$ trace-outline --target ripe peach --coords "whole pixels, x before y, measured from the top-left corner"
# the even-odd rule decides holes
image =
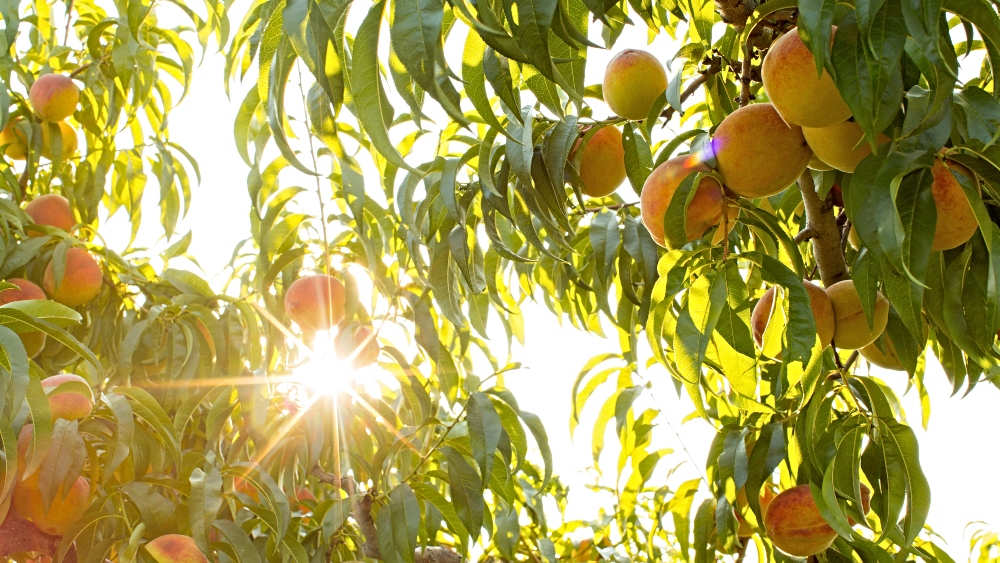
[[[644,120],[657,98],[666,91],[668,80],[663,66],[657,58],[646,51],[631,49],[620,51],[612,58],[606,69],[603,81],[603,91],[604,99],[612,111],[621,117],[631,120]]]
[[[803,134],[815,157],[835,169],[846,172],[853,172],[859,163],[871,153],[871,145],[864,138],[864,133],[860,126],[853,121],[844,121],[830,126],[818,128],[802,127]],[[877,139],[878,144],[882,144],[891,140],[880,133]]]
[[[835,320],[834,342],[837,347],[843,349],[859,349],[873,342],[884,330],[888,320],[889,302],[881,293],[877,293],[875,307],[873,314],[873,325],[870,329],[862,307],[861,300],[853,280],[845,280],[834,284],[826,289],[832,303]]]
[[[208,563],[207,557],[201,552],[192,538],[177,534],[167,534],[159,537],[147,543],[144,547],[157,563]]]
[[[80,91],[71,78],[60,74],[47,74],[39,77],[32,85],[29,91],[29,98],[31,105],[35,112],[44,122],[58,122],[72,115],[79,101]]]
[[[26,205],[24,210],[34,224],[44,226],[55,227],[69,232],[77,223],[68,200],[60,194],[47,194],[35,198]],[[29,236],[39,236],[44,233],[27,227],[26,232]]]
[[[664,216],[675,192],[685,179],[692,174],[699,172],[710,172],[709,168],[692,156],[678,156],[667,160],[654,169],[644,184],[640,197],[641,216],[644,224],[655,242],[661,246],[668,246],[664,234]],[[711,177],[703,177],[699,183],[694,197],[688,206],[686,218],[686,233],[688,242],[702,237],[707,230],[721,223],[726,206],[723,188],[716,179]]]
[[[883,332],[883,342],[886,351],[884,353],[877,347],[877,340],[859,350],[860,354],[870,363],[879,367],[886,369],[898,371],[904,371],[905,369],[897,353],[895,345],[888,332]],[[924,325],[924,340],[926,340],[928,333],[928,326]]]
[[[43,123],[42,128],[42,147],[41,152],[43,156],[51,160],[65,160],[75,155],[78,148],[78,138],[75,130],[63,120],[56,123]],[[58,148],[53,140],[53,134],[54,130],[58,130],[59,137]]]
[[[53,393],[61,384],[69,382],[81,383],[89,388],[89,383],[83,378],[77,375],[65,373],[51,376],[41,381],[42,386],[48,396],[51,415],[53,420],[60,418],[68,420],[78,420],[89,416],[94,406],[92,393],[87,395],[77,391],[75,387],[71,390],[67,390],[57,393]]]
[[[284,301],[286,313],[303,331],[314,331],[327,330],[340,323],[345,316],[346,300],[346,292],[343,284],[337,278],[326,275],[310,275],[299,278],[287,290]]]
[[[52,261],[45,269],[43,277],[43,287],[51,299],[70,307],[75,307],[83,305],[89,302],[99,294],[102,286],[103,276],[100,265],[84,248],[72,247],[67,251],[64,274],[60,284],[56,287]]]
[[[583,194],[595,198],[606,197],[615,191],[626,178],[625,158],[621,132],[616,127],[608,125],[601,128],[591,136],[583,150],[579,165],[579,175],[583,185],[582,190]],[[577,146],[582,142],[582,138],[577,141]]]
[[[250,497],[256,502],[260,502],[260,494],[256,487],[254,487],[251,483],[240,477],[235,477],[233,481],[233,491],[244,494]]]
[[[976,185],[977,192],[980,192],[975,173],[956,162],[937,160],[932,168],[933,183],[932,194],[937,212],[937,218],[932,245],[932,251],[945,250],[957,247],[970,240],[978,228],[978,223],[972,207],[955,174],[957,172],[972,180]]]
[[[357,369],[363,368],[376,362],[380,354],[381,350],[376,337],[371,327],[362,325],[344,330],[335,341],[335,351],[338,358],[345,359],[354,355],[351,365]]]
[[[90,485],[84,477],[79,477],[64,494],[63,487],[60,487],[46,513],[43,500],[40,490],[34,493],[30,507],[31,520],[40,531],[52,535],[61,536],[83,515],[89,505]]]
[[[10,278],[8,282],[17,285],[20,289],[11,289],[0,291],[0,305],[4,305],[15,301],[34,300],[46,299],[45,293],[39,286],[28,280],[19,278]],[[20,338],[29,358],[33,358],[39,353],[44,346],[46,339],[46,334],[39,331],[32,331],[18,334]]]
[[[815,155],[813,155],[808,164],[808,168],[819,171],[830,171],[834,169],[832,167],[821,160]]]
[[[786,554],[798,557],[808,557],[826,550],[833,542],[837,535],[822,516],[812,496],[809,485],[801,485],[786,490],[778,494],[769,505],[764,515],[764,526],[768,536],[776,547]]]
[[[809,295],[811,308],[816,324],[818,337],[823,348],[829,345],[834,336],[835,330],[834,311],[831,299],[825,290],[809,281],[803,280],[803,284]],[[763,337],[771,318],[785,322],[784,314],[780,313],[772,318],[776,286],[772,286],[765,293],[754,307],[751,317],[751,326],[754,339],[758,346],[763,348]]]
[[[18,120],[10,120],[0,133],[0,146],[6,146],[4,153],[6,157],[16,160],[26,160],[28,152],[28,144],[27,139],[23,132],[17,126]]]
[[[763,85],[769,99],[787,123],[807,127],[825,127],[844,121],[851,116],[851,112],[836,87],[831,76],[824,70],[818,76],[815,58],[800,38],[797,29],[793,29],[772,43],[762,64],[761,71]]]
[[[740,108],[725,118],[718,127],[711,142],[711,149],[717,161],[717,169],[722,176],[725,186],[742,197],[753,198],[767,197],[783,190],[795,181],[805,170],[813,155],[799,126],[787,126],[770,103],[757,103]]]

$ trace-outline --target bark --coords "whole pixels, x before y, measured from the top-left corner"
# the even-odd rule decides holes
[[[821,280],[826,287],[843,280],[850,279],[841,241],[841,230],[837,223],[837,218],[833,211],[833,193],[829,193],[826,198],[821,200],[815,190],[815,186],[810,172],[808,168],[800,177],[798,181],[799,188],[802,194],[807,224],[804,231],[809,231],[811,235],[810,239],[815,260]]]

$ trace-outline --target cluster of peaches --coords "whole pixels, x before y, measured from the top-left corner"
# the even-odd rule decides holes
[[[67,250],[62,277],[57,281],[53,260],[49,262],[44,271],[40,285],[27,279],[13,278],[5,280],[19,288],[0,291],[0,304],[26,300],[44,299],[48,298],[69,307],[78,307],[88,303],[99,295],[103,281],[103,274],[100,264],[85,248],[72,247]],[[69,203],[65,197],[57,194],[49,194],[35,198],[28,203],[24,210],[35,227],[39,226],[70,231],[77,223]],[[29,357],[35,357],[44,346],[46,335],[39,331],[19,334]],[[30,237],[42,236],[42,232],[29,226],[25,230]]]
[[[40,76],[29,89],[29,101],[34,112],[40,120],[41,148],[41,155],[51,160],[65,160],[75,155],[78,148],[78,140],[76,132],[65,120],[73,114],[79,101],[80,91],[71,78],[64,75],[51,73]],[[30,134],[34,129],[29,121],[17,119],[9,121],[0,133],[0,147],[6,147],[4,154],[13,160],[25,160],[32,145]]]
[[[645,182],[640,197],[642,220],[655,242],[665,247],[663,217],[677,188],[693,172],[717,172],[717,176],[703,176],[686,212],[686,240],[694,241],[719,225],[732,226],[737,213],[731,202],[738,197],[756,199],[776,195],[791,185],[807,168],[852,172],[872,150],[827,71],[818,76],[814,57],[794,29],[777,39],[770,47],[761,66],[762,83],[769,102],[753,103],[734,111],[719,124],[704,154],[686,155],[670,158],[654,169]],[[650,52],[627,49],[617,54],[607,65],[603,83],[603,96],[610,109],[623,119],[645,120],[657,99],[667,90],[668,80],[663,66]],[[958,172],[975,181],[974,173],[954,162],[941,159],[932,167],[932,194],[938,212],[932,250],[950,249],[969,241],[978,227],[974,213],[954,173]],[[626,178],[622,133],[614,125],[605,125],[591,135],[577,161],[583,194],[594,198],[611,195]],[[878,144],[890,141],[885,135],[879,135]],[[723,235],[717,231],[713,242],[718,243]]]

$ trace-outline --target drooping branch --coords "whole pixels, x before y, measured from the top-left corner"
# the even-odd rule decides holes
[[[49,535],[40,531],[32,524],[24,519],[13,510],[9,510],[6,518],[0,526],[0,558],[4,559],[15,554],[28,553],[34,552],[48,556],[54,560],[57,556],[62,537]],[[77,556],[75,547],[71,547],[62,560],[63,563],[77,563]]]
[[[799,178],[798,185],[802,195],[807,224],[804,231],[811,231],[810,239],[817,267],[823,284],[828,287],[832,284],[849,278],[847,266],[841,242],[841,230],[837,223],[837,219],[833,212],[833,193],[828,193],[826,199],[820,199],[815,190],[815,185],[808,169]]]

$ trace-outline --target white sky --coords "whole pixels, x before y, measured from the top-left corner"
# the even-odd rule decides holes
[[[998,389],[984,384],[966,398],[950,397],[951,388],[935,359],[928,362],[926,382],[931,395],[933,409],[928,432],[920,428],[920,406],[915,389],[903,397],[903,404],[920,441],[921,460],[934,494],[929,524],[947,540],[949,553],[964,560],[968,552],[966,522],[986,521],[993,530],[1000,528],[1000,480],[996,479],[1000,456],[995,436],[1000,424],[1000,409],[996,408]],[[193,207],[178,233],[193,229],[194,237],[190,250],[212,278],[229,261],[234,245],[249,233],[246,181],[248,169],[236,152],[232,131],[235,115],[245,88],[236,84],[232,102],[226,98],[222,88],[223,55],[210,53],[195,74],[189,98],[170,115],[171,138],[198,158],[204,181],[194,189]],[[585,359],[604,351],[618,351],[617,339],[605,340],[559,325],[543,306],[525,306],[526,346],[515,351],[515,360],[523,362],[525,370],[507,374],[507,385],[513,389],[522,407],[542,416],[553,448],[556,473],[575,491],[568,509],[573,518],[595,517],[599,506],[611,507],[608,499],[584,489],[594,478],[586,469],[591,465],[590,429],[597,406],[591,404],[573,442],[569,436],[570,388]],[[700,474],[714,431],[705,421],[680,422],[692,409],[688,398],[678,399],[664,369],[656,365],[649,373],[662,414],[651,450],[666,446],[676,452],[661,462],[659,473],[686,461],[685,444],[698,466],[688,462],[673,478],[674,485]],[[155,188],[147,191],[139,245],[157,245],[158,231]],[[113,248],[121,251],[129,238],[121,213],[100,229]],[[600,82],[605,64],[613,53],[591,49],[587,72],[587,84]],[[647,48],[644,27],[624,34],[614,49]],[[617,450],[612,423],[602,464],[612,480]],[[677,48],[662,35],[651,50],[662,59],[670,58]],[[906,386],[905,374],[884,371],[884,380],[901,396]],[[448,41],[448,58],[456,72],[460,71],[461,41]],[[352,10],[352,20],[365,16],[365,4]],[[628,185],[621,186],[625,199],[635,199]],[[369,189],[378,184],[378,177],[368,177]],[[667,423],[679,431],[682,444]]]

